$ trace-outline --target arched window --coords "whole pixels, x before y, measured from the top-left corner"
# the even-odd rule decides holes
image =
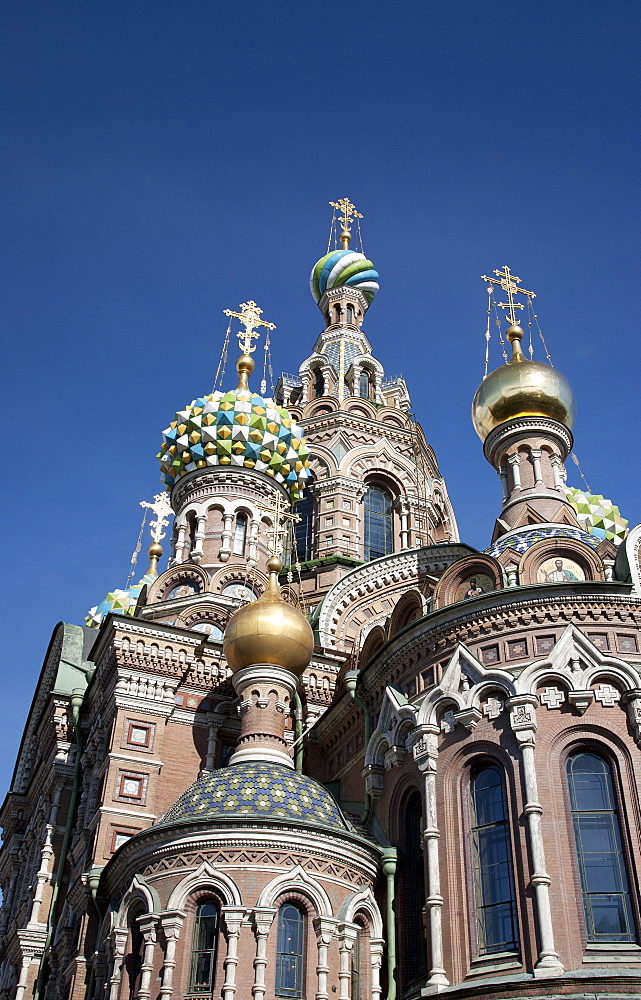
[[[419,791],[414,791],[409,796],[402,811],[401,853],[399,871],[400,907],[400,924],[402,948],[400,962],[403,992],[407,990],[412,983],[426,973],[426,945],[423,927],[423,909],[425,902],[425,882],[423,852],[423,818],[422,799]]]
[[[235,523],[233,541],[233,555],[244,556],[247,530],[247,519],[245,515],[240,514],[236,516]]]
[[[322,370],[319,368],[315,370],[314,383],[314,398],[318,398],[323,396],[325,392],[325,382]]]
[[[367,489],[364,498],[364,557],[366,561],[385,555],[393,551],[392,528],[392,498],[387,491],[377,486],[372,486]]]
[[[190,974],[188,995],[198,995],[211,994],[213,990],[215,973],[219,923],[219,909],[217,903],[212,900],[197,905],[192,944]]]
[[[354,320],[354,310],[352,304],[347,304],[346,311],[346,320],[348,324],[353,324]]]
[[[567,773],[588,943],[631,942],[636,939],[631,906],[628,880],[622,848],[621,832],[610,767],[604,759],[592,753],[581,752],[569,757],[567,764]]]
[[[276,970],[275,992],[278,997],[302,998],[303,994],[304,917],[300,909],[291,903],[286,903],[280,907],[278,915]]]
[[[314,479],[310,479],[301,499],[294,503],[294,513],[300,517],[300,521],[294,525],[295,552],[294,556],[296,561],[303,562],[309,560],[313,557],[313,532],[314,498],[309,488]]]
[[[364,399],[369,399],[370,393],[370,382],[369,375],[365,372],[361,372],[359,379],[359,396]]]
[[[353,946],[351,958],[351,1000],[362,1000],[361,991],[361,927],[357,931]]]
[[[471,840],[478,949],[481,955],[502,951],[516,950],[518,942],[512,856],[508,820],[507,799],[504,772],[498,765],[485,763],[472,772],[470,803],[471,811]]]
[[[140,984],[140,976],[143,959],[144,939],[137,919],[134,915],[130,920],[129,927],[129,949],[124,962],[124,968],[128,990],[126,994],[129,1000],[133,1000],[137,995]],[[140,912],[136,915],[140,917]]]

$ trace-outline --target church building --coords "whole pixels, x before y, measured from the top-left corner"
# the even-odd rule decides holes
[[[434,452],[412,414],[409,385],[384,371],[366,328],[380,277],[360,245],[360,215],[346,198],[333,207],[331,249],[313,267],[309,284],[324,325],[295,373],[281,375],[269,396],[254,372],[257,339],[274,328],[253,300],[231,311],[225,349],[238,326],[237,380],[195,398],[168,421],[158,456],[165,491],[142,505],[151,516],[148,572],[133,586],[110,591],[81,624],[58,623],[46,652],[1,818],[0,1000],[413,1000],[439,993],[457,1000],[641,996],[641,524],[631,529],[610,500],[567,486],[565,464],[573,449],[574,393],[563,373],[527,353],[519,317],[534,297],[505,266],[483,280],[511,354],[480,383],[472,405],[472,423],[497,478],[497,516],[482,552],[460,540],[454,510]],[[169,562],[160,571],[164,538]]]

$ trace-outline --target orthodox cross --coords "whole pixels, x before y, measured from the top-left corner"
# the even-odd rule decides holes
[[[151,534],[154,542],[158,543],[165,535],[164,529],[168,524],[168,518],[173,512],[172,508],[166,493],[162,493],[155,496],[152,502],[141,501],[139,505],[144,508],[152,510],[155,515],[155,519],[150,522]]]
[[[347,249],[349,245],[351,234],[350,225],[354,219],[362,219],[363,215],[356,211],[355,206],[350,202],[348,198],[344,198],[336,202],[329,201],[329,205],[339,212],[341,217],[340,219],[342,227],[341,236],[341,242],[343,249]]]
[[[536,297],[535,293],[518,287],[522,279],[510,273],[509,267],[505,266],[500,270],[494,270],[493,273],[498,277],[494,278],[484,275],[480,277],[484,280],[492,284],[499,285],[506,294],[508,301],[505,303],[498,303],[498,307],[508,310],[508,314],[507,318],[511,325],[515,325],[517,321],[515,310],[524,308],[523,304],[517,302],[513,299],[515,294],[523,294],[527,296],[531,299]]]
[[[268,545],[271,556],[275,555],[282,550],[284,537],[288,530],[290,524],[295,524],[301,521],[301,516],[287,510],[279,493],[274,500],[263,503],[256,502],[255,506],[259,509],[271,514],[274,519],[272,528],[266,529],[264,533],[269,538]]]
[[[222,312],[229,317],[238,318],[246,329],[237,333],[241,349],[245,355],[255,352],[256,346],[252,345],[252,341],[257,339],[261,335],[255,331],[257,327],[265,327],[269,330],[277,329],[275,324],[269,323],[260,319],[262,311],[253,300],[240,304],[240,313],[227,309]]]

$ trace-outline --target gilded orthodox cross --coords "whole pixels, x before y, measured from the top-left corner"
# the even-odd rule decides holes
[[[517,324],[515,309],[524,309],[524,305],[515,301],[513,297],[517,294],[523,294],[531,299],[536,297],[535,293],[518,287],[522,279],[510,273],[509,267],[505,266],[501,269],[492,271],[498,277],[494,278],[484,275],[480,277],[484,280],[492,284],[499,285],[506,294],[508,301],[505,303],[498,303],[498,307],[508,310],[508,314],[507,318],[512,326]]]
[[[257,327],[264,327],[270,330],[276,329],[275,324],[269,323],[260,319],[262,311],[252,299],[247,302],[239,305],[240,312],[236,312],[228,309],[222,310],[225,315],[239,319],[245,328],[244,331],[239,331],[237,334],[240,346],[244,354],[249,354],[255,352],[256,346],[252,345],[252,341],[258,339],[260,335],[256,330]]]
[[[342,248],[348,249],[351,238],[351,224],[354,219],[362,219],[363,215],[356,211],[355,206],[350,202],[348,198],[344,198],[336,202],[329,201],[330,206],[339,212],[342,229],[340,236]]]
[[[167,527],[169,517],[173,512],[170,502],[166,493],[162,493],[155,496],[152,502],[141,501],[139,505],[144,508],[152,510],[155,515],[155,519],[150,522],[150,527],[152,538],[155,543],[159,543],[161,539],[165,537],[165,532],[162,530]]]
[[[268,545],[270,555],[274,556],[282,550],[284,537],[287,533],[290,525],[295,524],[301,521],[301,517],[290,510],[287,510],[279,493],[274,500],[263,503],[256,502],[255,506],[273,516],[273,527],[265,530],[265,534],[269,540]]]

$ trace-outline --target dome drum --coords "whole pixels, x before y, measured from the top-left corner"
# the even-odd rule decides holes
[[[489,432],[484,442],[483,449],[485,457],[489,463],[496,467],[500,459],[500,453],[505,449],[508,441],[513,442],[521,437],[525,440],[531,440],[533,435],[539,435],[547,441],[551,439],[557,444],[561,461],[565,461],[573,446],[573,436],[571,432],[564,424],[552,419],[534,415],[523,415],[500,424]]]

